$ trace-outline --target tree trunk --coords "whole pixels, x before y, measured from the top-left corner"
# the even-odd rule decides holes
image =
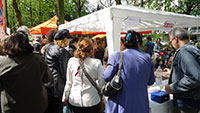
[[[137,2],[137,0],[134,0],[134,6],[136,6]]]
[[[141,0],[141,7],[143,7],[144,3],[143,5],[143,0]]]
[[[78,12],[78,17],[81,17],[81,8],[82,10],[81,6],[81,2],[82,1],[78,0],[77,4]]]
[[[121,0],[115,0],[117,5],[121,5]]]
[[[57,26],[62,25],[60,24],[64,24],[64,0],[56,0],[57,11],[57,15],[58,19],[57,22]]]
[[[42,21],[42,12],[41,5],[41,1],[39,0],[38,4],[39,2],[39,23],[43,22]]]
[[[87,0],[83,0],[81,4],[81,0],[76,0],[78,1],[74,0],[73,0],[77,7],[78,11],[78,17],[81,17],[81,11],[86,1]]]
[[[78,7],[78,17],[81,17],[81,9],[82,8]]]
[[[19,28],[22,24],[22,16],[20,10],[18,9],[18,5],[16,1],[17,0],[13,0],[12,3],[15,10],[17,19],[19,24],[18,23]]]
[[[184,13],[188,15],[190,15],[190,14],[192,10],[192,8],[194,4],[190,1],[186,4],[186,8],[187,7],[185,12]]]
[[[30,0],[30,15],[31,27],[33,27],[33,18],[32,15],[33,17],[32,12],[32,1]]]

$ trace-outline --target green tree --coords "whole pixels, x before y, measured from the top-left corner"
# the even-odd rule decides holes
[[[178,0],[178,4],[174,2],[176,1],[174,0],[147,0],[149,1],[144,4],[149,8],[157,10],[162,10],[172,12],[184,14],[191,15],[200,15],[200,1],[198,0]]]
[[[30,28],[43,22],[56,15],[56,7],[55,0],[16,0],[17,4],[18,4],[18,8],[21,13],[22,17],[22,23],[28,27]],[[11,28],[11,31],[15,31],[17,29],[18,25],[17,18],[18,16],[16,14],[12,4],[12,0],[7,0],[8,19],[9,25],[8,27]]]
[[[81,11],[84,6],[86,2],[86,0],[72,0],[75,4],[77,9],[78,15],[78,17],[81,17]]]
[[[82,1],[81,4],[83,4],[82,8],[80,9],[77,8],[80,6],[77,6],[75,2],[73,1],[75,0],[65,0],[65,4],[64,2],[65,6],[64,12],[65,14],[65,20],[70,21],[72,20],[88,14],[89,12],[87,6],[86,8],[86,4],[88,4],[88,2],[87,1],[83,2],[85,1]],[[79,10],[81,11],[79,12],[78,10]],[[84,4],[82,3],[84,2]]]
[[[56,8],[57,8],[56,4],[56,0],[15,0],[18,6],[18,11],[20,11],[21,15],[21,23],[20,25],[25,25],[30,28],[35,26],[51,18],[56,15]],[[83,16],[89,13],[88,8],[84,5],[88,3],[87,2],[86,0],[80,0],[81,2],[80,4],[82,5],[80,9],[79,7],[79,12],[78,14],[78,9],[76,4],[75,4],[74,0],[63,0],[61,1],[65,1],[61,4],[64,5],[63,17],[62,18],[68,21],[70,21],[77,18],[81,16]],[[8,27],[12,29],[11,30],[12,32],[16,30],[19,25],[18,23],[19,18],[18,17],[13,6],[13,0],[7,0],[8,19],[8,23],[9,23]],[[63,23],[62,21],[61,23]]]

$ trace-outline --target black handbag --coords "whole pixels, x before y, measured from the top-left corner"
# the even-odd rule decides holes
[[[121,70],[123,62],[123,52],[120,51],[120,61],[119,68],[117,73],[112,79],[112,80],[108,82],[102,87],[102,91],[101,91],[103,95],[108,96],[110,96],[117,93],[120,89],[121,91],[122,85]]]

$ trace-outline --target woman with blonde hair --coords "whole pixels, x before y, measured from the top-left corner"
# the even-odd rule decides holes
[[[64,88],[66,81],[66,74],[67,64],[70,57],[71,57],[70,54],[64,47],[66,47],[71,39],[73,39],[73,37],[72,37],[67,29],[64,29],[57,31],[54,37],[54,42],[51,42],[48,46],[45,51],[44,57],[53,75],[53,81],[47,84],[46,86],[48,94],[49,101],[48,108],[45,113],[62,113],[62,99]]]
[[[99,59],[92,58],[90,57],[93,53],[93,43],[91,39],[87,38],[83,38],[79,40],[77,49],[75,52],[74,57],[70,58],[67,69],[67,79],[64,91],[63,98],[63,102],[67,102],[68,101],[70,107],[74,113],[83,113],[81,112],[88,113],[100,113],[100,106],[101,108],[100,102],[100,98],[97,90],[91,83],[86,76],[82,68],[82,66],[80,66],[80,62],[82,62],[87,72],[94,81],[98,80],[97,81],[99,87],[102,87],[104,82],[103,81],[102,77],[103,69],[101,62]]]

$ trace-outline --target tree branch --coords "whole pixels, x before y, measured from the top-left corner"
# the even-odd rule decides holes
[[[172,2],[174,5],[180,9],[185,13],[187,12],[183,9],[183,8],[178,6],[173,2]]]
[[[102,4],[100,5],[103,5],[104,7],[108,7],[104,4],[103,4],[101,0],[98,1]]]
[[[83,4],[80,4],[81,10],[84,5],[86,1],[87,0],[85,0],[81,3]]]
[[[18,9],[18,5],[16,1],[17,0],[13,0],[12,5],[13,3],[13,7],[15,10],[18,22],[19,22],[19,26],[23,25],[22,24],[22,16],[20,10]]]

